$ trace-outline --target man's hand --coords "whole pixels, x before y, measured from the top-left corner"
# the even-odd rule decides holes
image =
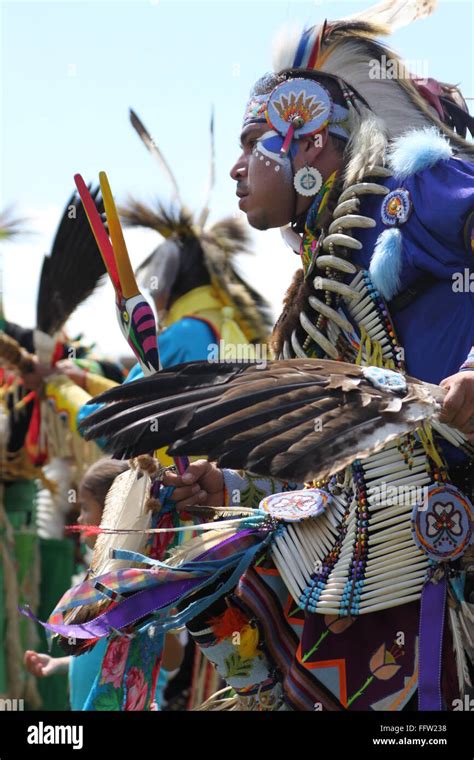
[[[474,371],[462,371],[443,380],[440,385],[449,390],[444,400],[443,407],[440,417],[440,421],[456,428],[466,435],[470,442],[474,444]]]
[[[224,506],[224,479],[222,471],[214,464],[205,460],[198,460],[191,463],[183,475],[167,471],[162,479],[165,486],[174,486],[173,499],[179,508],[190,506]]]

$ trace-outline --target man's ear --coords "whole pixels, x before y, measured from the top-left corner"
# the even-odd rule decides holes
[[[301,144],[301,155],[307,165],[313,165],[313,160],[314,162],[324,149],[329,138],[328,128],[327,127],[315,135],[303,138],[300,142]]]

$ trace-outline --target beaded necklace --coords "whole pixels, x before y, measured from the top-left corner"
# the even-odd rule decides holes
[[[336,177],[331,174],[321,203],[318,197],[311,207],[302,239],[295,235],[286,238],[293,248],[301,253],[306,279],[317,269],[324,273],[313,278],[312,283],[315,292],[308,296],[308,308],[299,313],[299,332],[304,336],[302,344],[296,329],[292,333],[290,343],[284,342],[282,358],[326,357],[352,362],[370,364],[404,370],[403,351],[397,340],[394,327],[383,299],[373,285],[369,273],[365,270],[358,271],[356,266],[350,262],[350,250],[360,250],[361,243],[349,233],[351,227],[367,228],[375,226],[375,220],[358,214],[361,196],[369,194],[386,195],[389,191],[387,187],[373,182],[361,182],[347,188],[341,193],[327,234],[316,229],[318,221],[325,206]],[[384,167],[374,167],[372,175],[385,177],[390,174]],[[348,274],[356,275],[349,284],[342,283],[342,277]],[[347,319],[346,312],[355,323],[356,327]],[[316,320],[310,316],[314,311],[317,315]]]

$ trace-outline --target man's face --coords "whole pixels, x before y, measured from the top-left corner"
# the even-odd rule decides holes
[[[242,153],[230,172],[231,176],[237,183],[236,193],[239,198],[239,208],[246,213],[250,225],[261,230],[285,225],[290,222],[294,213],[295,193],[292,181],[292,173],[289,159],[279,159],[277,155],[273,158],[259,151],[259,139],[270,131],[270,127],[263,122],[246,125],[241,134]]]

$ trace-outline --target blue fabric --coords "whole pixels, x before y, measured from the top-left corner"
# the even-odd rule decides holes
[[[123,383],[132,382],[136,380],[144,377],[143,370],[141,366],[137,361],[137,364],[132,367]]]
[[[391,176],[383,183],[391,190],[402,186],[409,191],[413,206],[410,218],[399,227],[402,238],[398,292],[402,293],[411,286],[419,287],[428,275],[436,280],[422,291],[404,308],[391,314],[399,344],[404,347],[407,374],[436,385],[445,378],[458,372],[474,342],[474,293],[469,291],[460,293],[453,290],[453,274],[474,271],[473,254],[465,247],[464,228],[468,217],[474,208],[474,165],[458,159],[441,160],[433,167],[419,172],[402,181]],[[359,213],[374,218],[377,227],[369,229],[355,229],[351,232],[362,244],[361,251],[353,251],[352,260],[368,270],[377,238],[387,228],[380,219],[383,197],[370,195],[362,199]],[[449,461],[459,460],[463,455],[448,444],[442,444]]]
[[[169,672],[162,667],[161,666],[157,681],[155,696],[155,700],[158,711],[162,709],[163,701],[164,692],[168,683],[169,679]]]
[[[163,369],[182,362],[188,362],[207,359],[209,352],[209,345],[216,343],[215,334],[209,325],[201,320],[189,317],[185,317],[170,326],[160,334],[158,341],[160,356]]]
[[[437,281],[414,298],[408,306],[392,315],[398,339],[405,350],[407,372],[414,377],[437,384],[444,378],[457,372],[474,342],[474,292],[457,293],[453,291],[453,274],[474,269],[472,255],[465,247],[463,232],[467,217],[474,208],[474,165],[457,159],[451,159],[416,174],[401,182],[391,176],[385,183],[391,190],[403,185],[410,193],[413,209],[408,221],[400,227],[402,242],[399,292],[405,291],[408,287],[422,284],[425,275],[433,275]],[[370,216],[376,220],[376,228],[352,230],[352,234],[363,244],[362,250],[353,252],[352,260],[368,269],[377,236],[387,228],[382,222],[380,213],[383,197],[367,195],[361,203],[360,214]]]
[[[94,684],[96,677],[100,670],[103,657],[105,653],[108,642],[106,639],[100,639],[92,650],[80,656],[70,656],[69,675],[70,703],[72,710],[81,711]]]

